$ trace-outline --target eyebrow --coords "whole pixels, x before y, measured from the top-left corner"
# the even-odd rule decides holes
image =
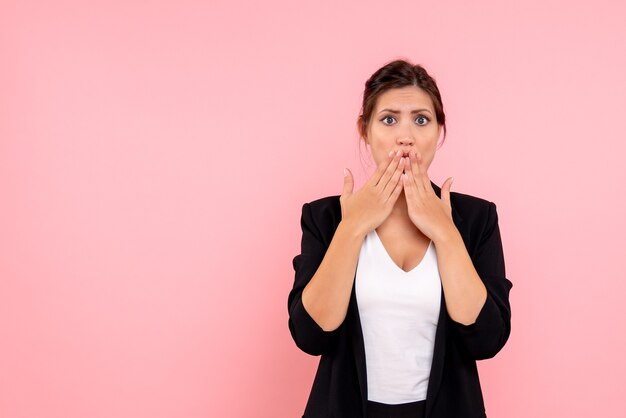
[[[385,111],[391,112],[389,113],[399,114],[400,112],[399,110],[389,109],[383,109],[377,113],[381,113]],[[418,112],[424,111],[428,112],[432,114],[432,112],[428,109],[418,109],[411,111],[411,114],[420,113]]]

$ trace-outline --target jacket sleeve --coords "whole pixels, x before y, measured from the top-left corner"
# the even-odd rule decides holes
[[[341,327],[331,331],[324,331],[309,314],[304,307],[302,301],[302,292],[317,270],[323,259],[327,249],[312,216],[310,203],[305,203],[302,208],[301,225],[302,230],[301,253],[293,258],[292,264],[295,271],[294,285],[288,296],[288,306],[289,318],[288,322],[290,333],[298,348],[307,353],[316,356],[330,352],[332,346]]]
[[[511,312],[509,300],[509,292],[513,285],[505,276],[505,265],[497,212],[495,203],[489,201],[487,221],[476,248],[471,257],[476,270],[487,290],[487,298],[475,322],[467,325],[451,320],[453,330],[465,349],[473,359],[478,360],[492,358],[503,348],[509,337],[511,329]]]

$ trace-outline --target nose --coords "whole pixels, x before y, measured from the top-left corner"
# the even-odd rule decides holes
[[[414,143],[415,142],[413,138],[408,136],[403,136],[405,137],[399,137],[397,140],[397,144],[400,146],[412,146]]]

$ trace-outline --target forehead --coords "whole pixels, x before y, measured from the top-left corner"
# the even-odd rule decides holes
[[[432,101],[429,95],[425,91],[418,87],[414,86],[406,86],[408,87],[394,88],[386,91],[379,96],[376,106],[376,111],[385,108],[391,108],[404,111],[405,109],[409,111],[418,106],[422,108],[433,109]]]

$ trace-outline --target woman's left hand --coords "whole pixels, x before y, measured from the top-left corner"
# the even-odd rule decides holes
[[[421,156],[412,150],[409,155],[410,164],[405,164],[405,172],[402,176],[403,182],[403,188],[407,202],[408,214],[414,225],[423,233],[435,242],[448,236],[452,232],[457,230],[452,218],[450,199],[450,189],[452,182],[452,177],[448,178],[441,188],[441,200],[435,193],[427,173],[423,168],[421,162]]]

